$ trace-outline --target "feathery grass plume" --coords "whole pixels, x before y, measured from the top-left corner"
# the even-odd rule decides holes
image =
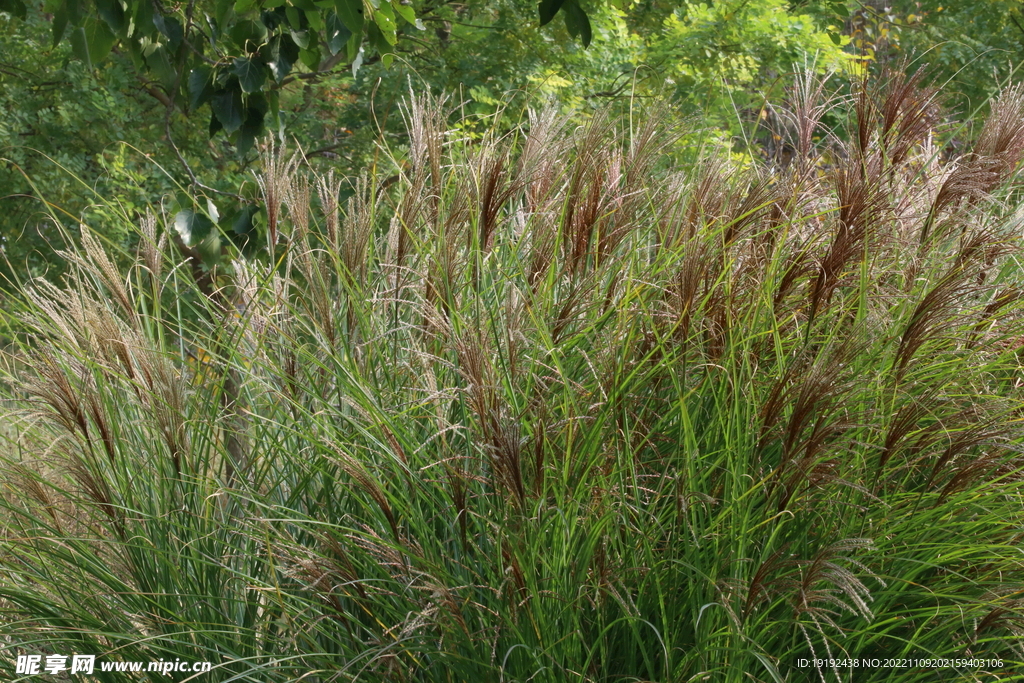
[[[335,178],[334,169],[330,169],[326,177],[315,173],[315,185],[323,216],[326,233],[326,244],[331,253],[340,253],[341,248],[339,214],[339,198],[342,182],[341,178]]]
[[[600,253],[592,254],[592,247],[596,246],[594,236],[599,221],[607,209],[608,177],[614,166],[614,155],[608,142],[612,125],[602,113],[594,117],[576,140],[574,162],[569,173],[568,182],[564,197],[561,217],[563,249],[566,260],[566,268],[569,273],[579,273],[588,266],[597,267],[600,261]]]
[[[783,124],[781,130],[772,132],[793,149],[793,154],[798,163],[794,169],[797,176],[802,176],[809,171],[820,151],[817,139],[821,132],[821,124],[824,116],[845,104],[845,99],[827,92],[830,74],[820,75],[812,69],[808,69],[795,77],[792,85],[788,89],[787,98],[782,107],[770,106],[774,115],[773,119]],[[831,132],[824,131],[826,137],[831,137]]]
[[[141,222],[141,238],[139,247],[142,255],[142,261],[151,276],[155,294],[158,298],[162,283],[161,278],[163,270],[163,255],[167,246],[167,232],[162,232],[158,240],[156,233],[157,220],[153,212],[147,212]]]
[[[869,230],[882,221],[880,214],[884,201],[880,195],[878,185],[870,179],[865,179],[860,171],[841,165],[833,174],[838,204],[836,218],[836,227],[827,251],[821,259],[813,283],[810,300],[810,315],[812,322],[821,307],[830,305],[833,291],[841,285],[848,270],[847,266],[856,257],[864,257],[865,243],[870,239]]]
[[[286,146],[275,147],[273,136],[268,136],[259,148],[262,172],[255,174],[256,179],[264,200],[264,207],[267,213],[268,249],[273,254],[278,241],[281,207],[289,195],[294,173],[299,161],[298,153],[294,153],[286,159]]]
[[[883,74],[880,87],[875,94],[881,103],[880,113],[879,153],[885,157],[891,167],[898,168],[904,165],[913,149],[923,144],[928,136],[934,132],[939,122],[939,112],[935,99],[938,92],[936,88],[922,86],[927,72],[922,67],[910,74],[910,64],[905,62]]]
[[[990,113],[972,150],[956,160],[936,195],[920,234],[920,244],[927,245],[933,228],[947,226],[933,237],[938,240],[950,229],[961,226],[960,215],[988,197],[1019,165],[1024,158],[1024,91],[1019,84],[1005,89],[992,101]],[[944,212],[951,214],[944,223],[936,224]]]
[[[980,229],[966,236],[948,270],[917,304],[901,336],[896,355],[898,376],[903,377],[908,365],[920,348],[931,339],[955,328],[958,322],[977,311],[968,301],[979,293],[978,277],[982,269],[1000,256],[1015,251],[1014,247],[1003,238],[986,229]]]
[[[296,152],[291,161],[293,165],[289,175],[291,181],[282,185],[283,203],[288,208],[289,217],[295,230],[291,238],[297,242],[302,243],[308,234],[309,226],[310,194],[310,186],[308,176],[304,170],[299,168],[299,160],[300,152]]]

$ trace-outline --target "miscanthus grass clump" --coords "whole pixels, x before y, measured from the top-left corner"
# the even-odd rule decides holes
[[[894,76],[853,96],[848,135],[834,136],[819,124],[831,105],[821,84],[807,78],[775,112],[792,155],[787,165],[739,171],[712,153],[690,168],[657,170],[672,137],[656,116],[633,128],[600,118],[574,129],[549,112],[536,114],[515,134],[466,141],[451,131],[443,101],[416,99],[406,109],[411,141],[405,161],[352,182],[352,197],[339,204],[341,184],[268,147],[260,184],[265,198],[266,250],[210,274],[165,237],[155,219],[142,222],[137,260],[125,271],[89,231],[65,256],[71,266],[62,286],[30,282],[10,323],[22,342],[8,354],[0,559],[0,679],[12,681],[17,654],[97,654],[100,661],[210,661],[201,681],[409,681],[442,682],[755,681],[1011,680],[1024,665],[1024,499],[1022,495],[1021,228],[1016,170],[1024,154],[1024,89],[1009,88],[994,102],[970,152],[944,159],[931,143],[939,119],[933,94],[914,77]],[[857,667],[813,660],[941,658],[950,666]],[[108,673],[98,680],[167,680],[157,673]]]

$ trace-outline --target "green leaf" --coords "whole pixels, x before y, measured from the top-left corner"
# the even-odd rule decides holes
[[[362,0],[336,0],[335,7],[338,16],[353,34],[361,34],[363,29],[364,21],[364,9]]]
[[[361,32],[359,33],[353,33],[346,45],[347,57],[348,61],[354,65],[356,59],[360,58],[361,52],[361,46],[363,38]],[[353,72],[353,77],[355,77],[355,72],[359,69],[356,66]]]
[[[105,59],[118,39],[111,31],[104,21],[96,18],[88,18],[84,25],[90,60],[93,65],[97,65]]]
[[[181,43],[184,34],[182,26],[178,19],[172,16],[164,16],[158,13],[153,13],[153,22],[158,31],[167,38],[172,52],[176,52]]]
[[[219,27],[226,27],[230,19],[234,19],[234,4],[233,0],[214,0],[214,10],[213,15],[215,25]]]
[[[209,67],[201,65],[191,71],[188,78],[188,86],[190,97],[190,108],[193,112],[212,97],[214,91],[213,80],[213,73]]]
[[[325,36],[328,49],[331,55],[335,55],[344,47],[351,37],[352,33],[342,21],[335,11],[330,11],[327,16]]]
[[[253,220],[254,216],[261,208],[255,205],[247,205],[234,215],[231,220],[231,231],[236,235],[249,235],[253,230],[255,226]]]
[[[260,50],[260,54],[270,70],[274,79],[280,84],[291,70],[294,63],[298,60],[299,48],[288,34],[276,36]]]
[[[308,26],[305,16],[295,7],[289,6],[285,8],[285,14],[288,22],[292,29],[296,31],[300,31],[306,29]]]
[[[264,65],[258,57],[251,58],[237,58],[233,60],[232,72],[237,75],[242,92],[249,94],[257,92],[261,90],[266,79],[266,70]]]
[[[171,58],[166,45],[159,45],[145,57],[145,62],[148,67],[157,77],[168,91],[174,88],[177,77],[177,73],[172,65]]]
[[[211,117],[208,128],[208,134],[210,138],[214,137],[216,133],[223,129],[223,126],[217,117],[215,112],[211,112]],[[212,110],[212,104],[211,107]]]
[[[309,48],[303,49],[300,52],[299,57],[303,64],[312,71],[316,71],[319,67],[321,60],[321,54],[317,45],[314,42]]]
[[[236,14],[243,14],[252,10],[257,6],[259,0],[236,0],[234,4],[234,10]]]
[[[271,32],[275,31],[285,20],[284,14],[279,10],[264,10],[260,16],[261,23]]]
[[[97,11],[100,16],[107,24],[110,29],[116,34],[124,36],[127,27],[124,10],[119,0],[96,0]]]
[[[53,38],[52,47],[56,47],[63,38],[68,22],[66,4],[62,4],[55,13],[52,26]]]
[[[256,226],[254,218],[262,209],[256,205],[247,205],[230,217],[221,222],[222,227],[236,245],[245,253],[256,244]]]
[[[377,25],[385,37],[389,44],[393,45],[397,42],[395,35],[397,28],[394,14],[390,6],[386,4],[382,4],[380,8],[373,12],[373,17]]]
[[[88,48],[88,44],[84,27],[78,27],[72,33],[70,39],[73,55],[86,64],[87,69],[92,69],[92,64]]]
[[[584,47],[589,47],[592,39],[592,28],[588,17],[579,4],[578,0],[565,0],[562,6],[563,12],[563,16],[567,30],[573,38],[579,37]]]
[[[134,4],[133,13],[133,19],[134,29],[133,34],[137,36],[142,35],[149,35],[155,28],[154,15],[152,3],[146,2],[138,2]],[[69,5],[76,0],[66,0]]]
[[[541,0],[539,4],[539,12],[540,26],[544,26],[550,22],[558,12],[566,0]]]
[[[212,268],[221,262],[221,240],[219,232],[213,232],[195,246],[202,259],[204,265],[208,268]]]
[[[238,131],[235,142],[237,154],[242,157],[251,149],[255,141],[264,131],[264,122],[267,109],[267,103],[264,97],[252,98],[247,108],[245,121]]]
[[[400,0],[392,0],[391,5],[392,9],[407,22],[412,25],[416,25],[417,19],[414,8],[410,5],[401,4]]]
[[[195,245],[207,237],[210,233],[214,225],[210,218],[203,214],[190,210],[184,210],[176,213],[174,225],[177,232],[186,245],[191,246]]]
[[[83,0],[66,0],[65,4],[68,20],[71,25],[76,26],[81,25],[85,15],[85,10],[82,6]]]
[[[0,0],[0,12],[6,12],[20,19],[24,20],[27,15],[27,7],[23,0]]]
[[[235,24],[231,31],[231,37],[235,44],[248,53],[256,52],[266,41],[268,33],[267,29],[262,23],[250,20],[244,20]]]
[[[218,120],[227,134],[233,133],[243,124],[243,108],[240,88],[234,82],[228,87],[223,89],[214,94],[211,100],[211,107]]]
[[[294,43],[301,49],[307,49],[310,43],[310,35],[308,31],[304,30],[300,31],[290,30],[289,35]]]
[[[315,31],[323,31],[325,28],[325,24],[320,10],[315,9],[313,10],[306,10],[304,13],[309,27]]]

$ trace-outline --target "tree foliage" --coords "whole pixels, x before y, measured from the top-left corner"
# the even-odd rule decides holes
[[[575,43],[584,47],[609,36],[608,28],[624,20],[645,49],[634,55],[636,62],[669,59],[690,65],[680,71],[740,77],[746,83],[752,71],[786,66],[796,52],[837,52],[838,36],[825,26],[835,8],[814,6],[814,17],[779,0],[732,0],[711,4],[684,2],[666,4],[618,0],[582,3],[578,0],[547,0],[456,4],[437,0],[190,0],[181,3],[156,0],[45,0],[44,10],[52,15],[53,45],[68,43],[76,57],[88,66],[100,65],[114,51],[123,52],[181,108],[188,111],[208,110],[210,135],[222,132],[244,153],[267,127],[281,129],[281,89],[293,80],[313,80],[344,65],[356,78],[360,69],[379,61],[385,68],[409,54],[446,48],[458,25],[507,30],[520,44],[534,48],[541,42],[570,49]],[[540,40],[534,26],[548,24],[561,15],[565,28],[547,29]],[[24,0],[3,0],[8,10],[24,17]],[[493,61],[484,45],[475,57]],[[497,56],[514,66],[507,51]]]

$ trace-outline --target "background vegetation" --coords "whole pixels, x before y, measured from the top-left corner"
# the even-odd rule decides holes
[[[1020,680],[1022,667],[1021,286],[1020,162],[1024,159],[1024,91],[1012,84],[1016,5],[979,2],[972,25],[957,8],[736,1],[713,3],[333,3],[31,4],[2,0],[0,82],[4,198],[0,224],[6,262],[0,475],[0,616],[1,680],[22,680],[12,664],[17,654],[96,653],[102,661],[210,660],[215,681],[747,681]],[[798,666],[800,658],[954,658],[951,667]],[[109,672],[101,680],[150,680],[144,675]]]

